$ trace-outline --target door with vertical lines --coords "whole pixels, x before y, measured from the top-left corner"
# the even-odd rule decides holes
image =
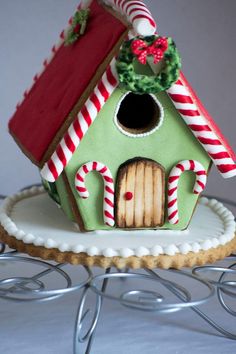
[[[134,158],[136,159],[129,160],[120,166],[117,176],[115,212],[116,226],[120,228],[150,228],[163,225],[164,221],[165,171],[163,167],[155,161],[144,158]]]

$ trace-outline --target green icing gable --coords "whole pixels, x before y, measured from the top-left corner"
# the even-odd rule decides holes
[[[104,187],[102,177],[96,172],[89,173],[86,177],[86,186],[89,191],[90,195],[88,199],[84,199],[80,198],[75,188],[74,180],[76,172],[81,165],[90,161],[96,160],[101,162],[108,166],[115,181],[118,167],[127,160],[136,157],[143,157],[155,160],[165,168],[166,174],[166,181],[172,167],[182,160],[190,159],[199,161],[208,171],[210,164],[210,160],[205,151],[187,127],[165,92],[155,95],[164,109],[164,118],[163,123],[158,130],[147,136],[140,138],[136,138],[130,137],[120,132],[114,122],[114,116],[117,106],[125,92],[117,88],[102,109],[86,134],[65,170],[79,209],[87,230],[100,229],[110,229],[103,222],[103,191]],[[178,190],[178,201],[180,221],[177,225],[171,225],[167,222],[162,226],[165,228],[178,229],[183,229],[187,227],[196,204],[198,196],[192,193],[195,177],[194,173],[190,172],[184,172],[180,179]],[[61,204],[66,213],[71,217],[71,211],[68,205],[68,200],[65,191],[60,193]]]

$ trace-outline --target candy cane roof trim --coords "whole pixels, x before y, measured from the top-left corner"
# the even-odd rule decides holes
[[[235,154],[213,120],[207,112],[194,92],[182,73],[181,72],[179,80],[167,91],[170,98],[190,130],[205,150],[223,177],[228,178],[235,176],[236,174]]]
[[[23,101],[17,105],[17,109],[9,123],[9,129],[18,144],[26,155],[37,165],[41,167],[49,159],[55,148],[78,112],[105,71],[114,55],[118,53],[121,44],[128,32],[128,24],[110,9],[105,8],[98,0],[93,0],[90,6],[90,14],[85,34],[80,37],[78,41],[69,46],[65,46],[64,42],[68,29],[61,32],[59,43],[53,46],[51,52],[51,57],[44,61],[42,71],[35,75],[33,84],[31,88],[25,91]],[[71,18],[68,23],[71,24]],[[96,51],[96,55],[92,54]]]
[[[236,155],[229,143],[228,141],[223,135],[220,129],[209,113],[203,105],[202,103],[193,89],[182,72],[181,72],[180,76],[181,80],[189,91],[191,95],[191,96],[196,103],[200,112],[201,112],[204,117],[208,123],[212,128],[212,129],[216,134],[220,140],[221,142],[225,147],[233,160],[236,161]]]

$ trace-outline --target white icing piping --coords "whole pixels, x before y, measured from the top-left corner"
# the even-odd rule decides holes
[[[120,12],[122,15],[126,16],[127,21],[132,24],[133,29],[137,35],[144,36],[150,36],[156,33],[156,24],[150,12],[146,6],[143,1],[137,0],[128,0],[130,1],[122,0],[102,0],[105,4],[111,7],[116,11]]]
[[[11,211],[16,203],[21,200],[33,196],[44,193],[43,187],[33,187],[33,188],[23,191],[5,199],[1,208],[0,218],[0,222],[2,226],[9,235],[14,236],[17,240],[21,240],[27,244],[33,243],[36,246],[43,246],[46,248],[58,248],[61,252],[70,251],[75,253],[86,252],[89,256],[102,255],[106,257],[120,256],[126,258],[132,256],[142,257],[147,255],[156,256],[163,254],[173,256],[178,253],[183,254],[190,252],[196,253],[202,250],[208,250],[225,244],[234,238],[235,228],[235,223],[233,214],[221,203],[214,199],[209,200],[203,196],[200,200],[199,198],[199,203],[207,206],[213,210],[221,219],[224,225],[224,233],[217,238],[207,239],[201,242],[184,243],[179,245],[173,244],[163,247],[158,244],[149,249],[143,246],[137,247],[136,249],[126,248],[122,248],[118,250],[111,248],[99,249],[96,247],[86,247],[78,244],[72,247],[71,247],[65,242],[59,243],[49,238],[46,241],[41,238],[36,236],[31,233],[26,233],[22,230],[18,229],[15,223],[10,218]],[[175,232],[182,233],[179,231],[175,231],[167,230],[168,233]],[[157,230],[156,232],[164,232],[166,230]],[[96,233],[103,233],[106,231],[99,231]],[[183,232],[188,232],[187,230]]]
[[[119,131],[125,135],[129,137],[136,138],[140,138],[148,136],[152,134],[156,131],[162,126],[164,118],[164,109],[162,105],[155,95],[151,94],[149,94],[157,105],[159,109],[160,113],[160,115],[158,121],[158,122],[151,130],[144,133],[136,133],[138,134],[131,133],[122,128],[122,127],[119,123],[117,117],[118,112],[120,108],[120,105],[127,95],[131,93],[131,91],[128,91],[121,97],[116,107],[114,114],[114,122]]]

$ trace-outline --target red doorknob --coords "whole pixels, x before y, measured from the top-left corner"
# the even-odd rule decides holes
[[[131,192],[126,192],[125,194],[125,198],[127,201],[132,200],[133,196],[133,193]]]

